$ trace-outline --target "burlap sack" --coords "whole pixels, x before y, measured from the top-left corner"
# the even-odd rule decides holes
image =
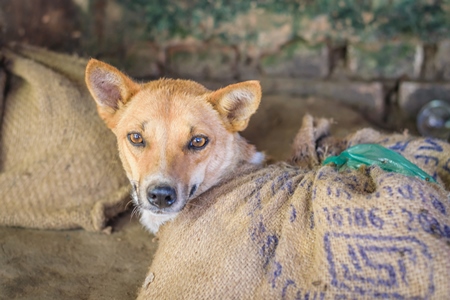
[[[3,69],[8,73],[8,86],[3,103],[4,110],[1,118],[0,155],[0,225],[58,229],[79,228],[94,231],[102,230],[107,219],[123,211],[128,198],[129,184],[123,171],[117,154],[115,137],[106,127],[96,113],[95,103],[85,87],[84,78],[85,60],[29,47],[17,47],[13,49],[0,49],[3,59]]]
[[[308,116],[296,141],[295,161],[312,168],[299,168],[282,163],[262,168],[242,167],[225,182],[202,195],[174,220],[161,228],[159,235],[160,244],[138,298],[143,299],[412,299],[448,299],[450,292],[450,197],[444,186],[449,186],[450,160],[450,144],[430,139],[413,139],[407,136],[385,136],[371,130],[361,131],[340,142],[322,137],[328,131],[322,120],[316,123]],[[331,150],[362,142],[379,142],[398,151],[427,171],[436,175],[440,185],[429,183],[419,179],[382,171],[377,167],[339,173],[331,166],[317,166],[321,159]],[[301,145],[302,140],[309,145]]]

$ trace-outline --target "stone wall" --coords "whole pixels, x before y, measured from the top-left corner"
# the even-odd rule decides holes
[[[302,95],[319,95],[357,107],[370,119],[390,129],[401,128],[409,121],[413,121],[421,106],[434,99],[450,100],[450,5],[448,1],[428,0],[353,1],[349,0],[326,0],[306,1],[284,0],[231,1],[189,0],[148,1],[142,0],[67,0],[66,11],[61,8],[61,1],[35,0],[46,3],[35,18],[41,26],[33,25],[34,43],[65,51],[69,48],[81,55],[96,57],[108,61],[135,77],[142,78],[172,77],[196,79],[212,88],[236,81],[251,79],[260,79],[265,93],[288,93]],[[14,40],[14,31],[23,28],[15,40],[24,40],[28,31],[22,20],[7,12],[31,4],[30,0],[4,0],[2,6],[8,40]],[[61,30],[41,29],[54,21],[50,3],[60,12],[57,16],[72,15],[71,19],[63,18],[60,22],[74,21],[65,27],[67,34],[61,37]],[[38,40],[39,30],[47,39]],[[67,43],[62,46],[56,42],[65,39]],[[14,26],[20,21],[20,27]]]

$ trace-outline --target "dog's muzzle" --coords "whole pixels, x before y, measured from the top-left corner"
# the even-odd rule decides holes
[[[151,205],[152,205],[160,209],[162,209],[167,208],[171,206],[176,202],[177,199],[176,190],[169,186],[158,186],[156,187],[150,187],[147,191],[147,199]]]

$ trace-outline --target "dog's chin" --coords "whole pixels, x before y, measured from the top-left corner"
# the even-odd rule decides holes
[[[179,211],[177,212],[171,212],[155,211],[148,209],[140,209],[140,215],[141,213],[140,221],[143,226],[149,231],[155,235],[158,231],[160,226],[167,222],[172,220],[178,215]]]
[[[148,208],[141,208],[142,211],[148,211],[152,214],[157,215],[166,215],[177,214],[183,209],[173,209],[169,208],[164,209],[160,209],[156,207],[151,206]]]

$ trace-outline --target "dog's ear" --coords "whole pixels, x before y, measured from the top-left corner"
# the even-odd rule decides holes
[[[115,127],[117,122],[116,113],[122,105],[128,102],[132,96],[138,92],[140,88],[140,85],[132,80],[117,69],[112,66],[92,58],[88,63],[86,68],[85,79],[88,89],[96,102],[99,115],[111,129]]]
[[[226,127],[230,131],[235,132],[244,130],[247,126],[250,118],[256,111],[260,103],[261,97],[261,87],[259,81],[247,81],[230,85],[213,92],[209,97],[209,101],[218,112],[223,119]]]

